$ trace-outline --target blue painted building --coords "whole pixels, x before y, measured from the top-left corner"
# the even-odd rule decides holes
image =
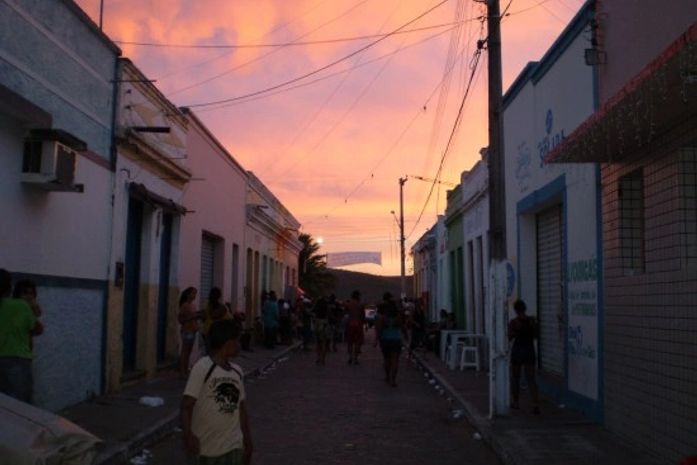
[[[120,51],[72,1],[8,0],[0,3],[0,209],[4,217],[0,231],[0,266],[9,270],[17,277],[30,277],[36,281],[46,331],[34,343],[35,402],[40,406],[56,411],[104,390],[105,320],[112,215],[114,98],[116,64]]]

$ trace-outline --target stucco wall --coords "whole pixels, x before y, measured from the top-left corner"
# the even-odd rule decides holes
[[[0,208],[7,220],[0,229],[0,266],[33,278],[39,285],[39,301],[43,307],[46,333],[35,340],[35,399],[40,406],[55,410],[77,402],[100,391],[102,371],[102,338],[111,220],[110,201],[112,178],[108,165],[111,143],[113,82],[117,49],[106,42],[63,2],[30,0],[20,2],[10,0],[0,3],[0,84],[50,115],[50,122],[22,122],[0,113]],[[85,156],[77,155],[75,182],[84,185],[84,193],[45,192],[20,184],[23,144],[29,128],[62,128],[85,142],[96,162]]]
[[[214,140],[195,122],[190,120],[187,143],[188,165],[194,179],[187,188],[182,201],[190,212],[183,218],[181,228],[181,252],[179,268],[179,283],[181,288],[192,286],[198,288],[200,284],[201,262],[201,238],[203,230],[216,235],[224,240],[220,256],[222,268],[216,279],[215,285],[222,289],[224,301],[230,301],[232,282],[232,256],[233,244],[239,245],[239,276],[236,302],[232,303],[234,308],[244,310],[245,242],[246,208],[246,174]]]

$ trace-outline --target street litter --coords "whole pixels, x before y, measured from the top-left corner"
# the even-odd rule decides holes
[[[435,379],[431,379],[430,381],[429,379],[429,383],[432,385],[434,385],[436,383]]]
[[[565,409],[566,405],[565,407],[565,404],[559,404],[558,408],[559,407],[561,409]]]
[[[150,407],[156,407],[164,405],[164,401],[165,400],[160,397],[148,396],[144,396],[139,399],[139,403]]]
[[[482,438],[481,434],[477,432],[476,431],[473,435],[473,439],[477,440],[481,440]]]
[[[454,410],[453,412],[452,410],[452,415],[453,419],[458,419],[462,417],[464,413],[464,411],[462,410]]]
[[[135,456],[130,459],[130,463],[133,465],[146,465],[149,460],[152,456],[152,454],[149,450],[145,449],[143,450],[142,450],[140,454]]]

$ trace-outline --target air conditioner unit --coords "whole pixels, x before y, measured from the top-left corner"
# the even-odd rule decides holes
[[[45,190],[74,191],[82,192],[82,186],[74,184],[77,159],[77,153],[69,147],[57,141],[46,140],[42,141],[27,141],[25,148],[22,177],[22,182]]]

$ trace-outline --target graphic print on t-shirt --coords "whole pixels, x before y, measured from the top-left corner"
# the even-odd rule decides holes
[[[237,409],[240,396],[240,391],[236,384],[234,383],[233,378],[229,378],[216,378],[211,380],[210,389],[212,393],[211,397],[214,399],[218,407],[220,413],[233,414]]]

